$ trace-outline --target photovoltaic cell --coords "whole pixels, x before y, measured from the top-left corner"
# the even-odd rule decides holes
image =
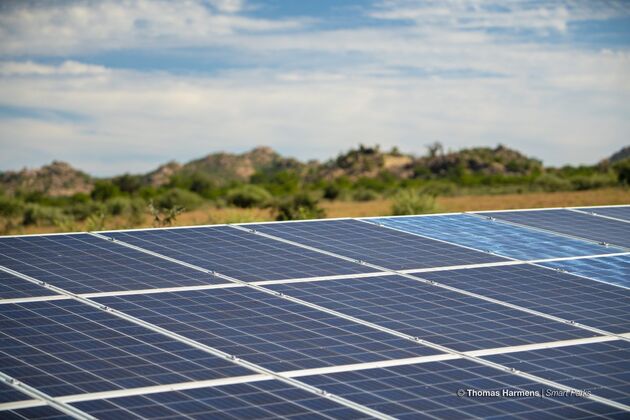
[[[273,370],[280,371],[375,361],[436,354],[434,350],[315,309],[248,288],[239,288],[156,294],[98,298],[99,302],[200,342]]]
[[[613,220],[561,209],[554,210],[519,211],[509,212],[498,212],[484,213],[483,216],[491,216],[499,219],[574,236],[625,247],[630,247],[630,224],[625,222]]]
[[[60,235],[0,238],[0,264],[14,270],[75,293],[107,292],[114,291],[202,285],[223,283],[224,281],[204,273],[134,250],[85,234]]]
[[[373,223],[380,223],[389,227],[442,240],[508,257],[525,260],[604,254],[614,252],[611,248],[589,242],[508,224],[465,214],[454,215],[409,217],[399,217],[372,219],[366,220]]]
[[[630,255],[622,255],[624,256],[605,257],[544,263],[543,265],[594,279],[608,283],[625,287],[630,288]]]
[[[630,221],[630,206],[612,206],[610,207],[601,207],[581,208],[577,210],[579,210],[599,215],[605,216],[612,217],[625,220]]]
[[[615,333],[630,332],[630,290],[531,265],[510,266],[455,270],[426,273],[422,273],[422,277],[465,290],[556,316]]]
[[[73,300],[0,305],[0,371],[13,377],[52,396],[58,396],[173,383],[252,374],[249,370],[109,314]]]
[[[611,341],[532,351],[495,355],[486,357],[488,360],[554,381],[579,390],[588,390],[594,394],[626,405],[630,404],[630,344],[626,341]]]
[[[0,415],[3,420],[72,420],[73,418],[61,412],[50,406],[44,406],[34,407],[8,411],[0,411]]]
[[[328,256],[224,226],[219,227],[118,232],[107,233],[106,235],[137,246],[245,281],[252,281],[363,273],[374,271],[358,265]]]
[[[587,331],[465,295],[397,276],[323,281],[274,285],[272,289],[379,325],[461,351],[465,351],[587,337],[593,335]]]
[[[305,377],[299,378],[305,382],[400,419],[415,419],[419,417],[447,419],[466,418],[556,418],[560,419],[573,418],[596,417],[606,415],[622,415],[619,411],[606,405],[575,397],[556,398],[524,397],[475,397],[458,397],[457,390],[479,390],[500,392],[504,389],[515,391],[541,391],[545,386],[517,376],[506,373],[463,359],[444,362],[436,362]]]
[[[55,293],[43,287],[30,282],[0,270],[0,299],[23,298],[28,297],[47,296]]]
[[[162,393],[83,402],[74,404],[74,406],[100,419],[111,420],[134,418],[151,419],[180,418],[231,419],[259,419],[300,418],[318,419],[323,418],[353,419],[368,418],[364,414],[324,398],[275,380],[239,384],[183,391]]]
[[[354,220],[333,220],[329,221],[299,222],[250,225],[246,226],[275,236],[355,259],[364,261],[397,270],[459,265],[502,261],[503,258],[401,232]]]
[[[15,401],[20,401],[30,399],[30,397],[23,393],[3,383],[0,383],[0,403],[10,402]]]

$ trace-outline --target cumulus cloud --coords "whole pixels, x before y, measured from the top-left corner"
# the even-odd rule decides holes
[[[218,0],[205,2],[135,2],[124,7],[116,3],[70,3],[55,7],[18,8],[0,16],[0,32],[10,30],[5,17],[22,29],[0,51],[0,112],[0,168],[42,164],[53,159],[66,159],[87,170],[103,175],[126,171],[144,171],[170,159],[186,160],[217,150],[242,151],[263,143],[301,158],[325,158],[360,142],[396,146],[408,151],[423,152],[425,144],[438,140],[453,148],[504,143],[554,164],[594,162],[628,143],[630,90],[630,55],[626,45],[582,48],[569,42],[541,42],[529,36],[507,36],[501,31],[517,19],[521,28],[562,33],[570,30],[572,23],[590,13],[599,20],[623,14],[616,4],[591,10],[590,3],[518,3],[456,2],[444,11],[438,3],[418,3],[390,0],[364,11],[370,19],[404,20],[406,24],[332,29],[299,26],[306,20],[263,20],[243,14],[252,6],[241,1]],[[163,70],[95,65],[73,57],[70,52],[154,48],[159,45],[199,46],[217,42],[230,46],[223,53],[239,60],[239,66],[210,73],[173,73]],[[61,54],[61,61],[41,60],[40,54]],[[45,37],[56,39],[45,53]],[[24,59],[8,52],[26,50]],[[200,57],[209,52],[202,48],[195,53]],[[165,58],[177,61],[177,54]]]

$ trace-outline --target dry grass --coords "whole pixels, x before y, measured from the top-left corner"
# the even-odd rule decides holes
[[[600,205],[630,204],[630,189],[610,188],[597,190],[569,192],[509,194],[503,195],[480,195],[449,197],[437,198],[439,212],[456,212],[480,210],[496,210],[522,208],[557,207]],[[273,213],[268,209],[217,208],[210,206],[179,215],[175,226],[181,226],[229,223],[236,223],[273,220]],[[322,205],[328,218],[382,216],[391,214],[392,200],[375,200],[367,202],[324,202]],[[85,231],[88,227],[80,222],[69,226],[32,226],[10,230],[6,233],[17,234],[46,233],[69,231]],[[126,219],[114,218],[106,221],[104,229],[115,229],[152,227],[152,220],[148,215],[140,225],[130,226]]]

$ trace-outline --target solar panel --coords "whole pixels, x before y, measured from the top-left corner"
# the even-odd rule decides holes
[[[275,285],[270,288],[367,321],[461,351],[465,351],[586,337],[593,335],[587,331],[516,310],[398,276],[380,277]]]
[[[0,371],[19,382],[0,382],[0,418],[60,419],[77,409],[97,418],[363,418],[370,413],[381,418],[412,418],[509,417],[530,418],[627,417],[630,412],[630,287],[630,255],[620,255],[625,249],[595,244],[627,239],[626,222],[570,211],[499,212],[499,221],[472,215],[446,215],[339,220],[108,232],[103,235],[71,234],[0,238],[0,292]],[[595,396],[536,397],[547,389],[590,390]],[[529,226],[518,226],[501,218],[521,213]],[[473,397],[474,391],[504,392],[522,395]],[[551,259],[542,266],[512,260]],[[391,270],[409,270],[414,275],[395,275]],[[213,276],[209,270],[233,277]]]
[[[94,400],[73,404],[78,408],[101,419],[119,419],[134,416],[147,419],[166,418],[251,419],[302,418],[322,419],[327,418],[352,419],[369,418],[361,413],[329,400],[274,380],[252,383],[246,383],[183,391],[169,392],[102,400]]]
[[[459,265],[502,261],[502,258],[410,234],[382,228],[375,225],[354,220],[336,220],[330,221],[298,222],[248,225],[247,227],[291,241],[366,262],[397,270]]]
[[[26,420],[24,419],[33,420],[68,420],[73,418],[49,406],[39,406],[7,411],[3,411],[1,412],[3,420]]]
[[[422,277],[465,290],[528,308],[616,333],[630,332],[630,291],[616,286],[609,285],[531,265],[516,265],[505,267],[494,267],[422,273]]]
[[[368,221],[411,233],[415,233],[484,251],[488,251],[503,256],[524,260],[529,260],[603,254],[614,252],[611,248],[589,242],[508,224],[497,221],[485,219],[466,214],[453,215],[410,217],[399,217],[372,219]]]
[[[28,282],[18,277],[0,270],[0,300],[4,299],[21,298],[37,296],[47,296],[53,294],[50,290],[33,283]]]
[[[168,293],[99,298],[98,302],[223,351],[276,371],[311,368],[436,354],[435,350],[367,327],[330,314],[247,288]]]
[[[126,248],[86,234],[62,235],[0,238],[0,265],[4,266],[75,293],[85,293],[215,284],[223,283],[223,280],[132,249]]]
[[[557,269],[560,269],[578,275],[583,276],[612,284],[630,288],[630,255],[617,256],[561,261],[544,263],[543,265]]]
[[[221,226],[209,228],[173,229],[105,233],[109,236],[140,247],[245,281],[253,281],[363,273],[373,270],[331,257],[246,233],[230,227]]]
[[[616,218],[628,221],[630,221],[630,206],[612,206],[610,207],[595,207],[579,208],[578,210],[598,215]]]
[[[496,355],[487,357],[487,359],[523,371],[537,375],[580,390],[586,390],[611,400],[630,405],[630,379],[627,374],[630,370],[630,344],[626,341],[612,341],[530,351]]]
[[[559,398],[543,398],[535,396],[515,398],[458,396],[458,390],[485,391],[500,391],[504,390],[536,392],[546,387],[537,383],[462,359],[445,362],[438,362],[320,375],[301,378],[303,381],[400,419],[414,419],[421,415],[430,418],[492,418],[496,417],[513,418],[521,416],[528,418],[554,417],[569,418],[592,417],[607,415],[622,414],[617,410],[604,405],[573,397]]]
[[[53,396],[98,392],[110,390],[252,374],[249,370],[176,341],[163,335],[138,326],[105,312],[73,300],[63,300],[48,302],[32,302],[20,304],[0,304],[0,371]]]
[[[562,209],[552,210],[518,211],[508,212],[492,212],[482,214],[503,220],[583,238],[595,241],[608,243],[614,245],[626,247],[630,247],[630,224],[625,222],[603,218]]]

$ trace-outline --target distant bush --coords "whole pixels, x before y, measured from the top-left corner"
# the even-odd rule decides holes
[[[270,193],[264,188],[254,185],[245,185],[233,189],[227,192],[227,202],[235,206],[243,208],[259,207],[263,207],[269,204],[272,198]]]
[[[7,218],[19,216],[23,212],[24,208],[24,203],[20,200],[4,196],[0,196],[0,216]]]
[[[379,198],[380,196],[377,192],[369,189],[359,189],[353,193],[352,198],[356,201],[363,202],[375,200]]]
[[[408,215],[428,213],[436,212],[437,208],[435,200],[435,197],[430,195],[421,193],[416,190],[409,189],[407,190],[402,190],[394,196],[394,202],[392,206],[392,215]]]
[[[613,168],[617,175],[618,182],[624,185],[630,185],[630,157],[620,161],[614,164]]]
[[[614,185],[618,182],[614,177],[608,174],[595,174],[591,175],[584,175],[572,177],[570,181],[573,186],[575,190],[586,190],[600,188]]]
[[[573,188],[571,181],[565,179],[553,174],[543,174],[535,179],[534,185],[540,188],[545,191],[553,192],[558,191],[567,191]]]
[[[92,199],[100,201],[105,201],[114,197],[120,195],[120,190],[117,185],[116,185],[110,181],[101,180],[96,182],[92,191],[91,194]]]
[[[54,225],[63,222],[66,218],[63,214],[62,210],[58,208],[38,205],[39,204],[28,204],[25,209],[23,215],[22,223],[24,226],[35,225]]]
[[[275,208],[277,215],[276,220],[282,221],[285,220],[297,220],[319,218],[325,217],[325,211],[318,206],[317,200],[310,195],[305,193],[302,193],[276,203]]]
[[[195,193],[185,190],[175,188],[167,191],[157,196],[154,202],[155,206],[162,209],[168,209],[180,207],[188,210],[192,210],[199,207],[203,203],[203,199]]]

